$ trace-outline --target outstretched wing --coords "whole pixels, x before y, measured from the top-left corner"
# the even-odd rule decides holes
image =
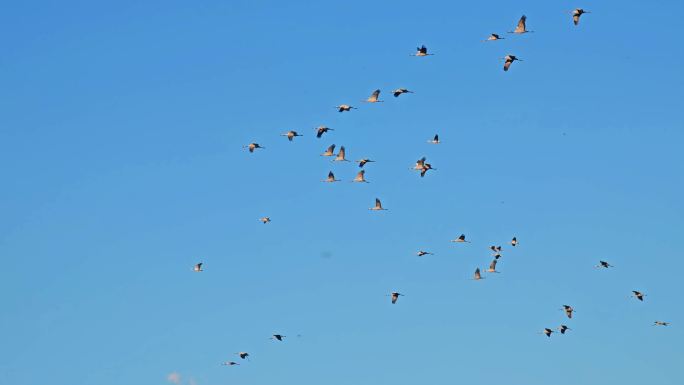
[[[524,14],[520,19],[514,32],[519,33],[525,32],[526,30],[526,17]]]

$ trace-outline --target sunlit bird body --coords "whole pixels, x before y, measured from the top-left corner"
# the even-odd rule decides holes
[[[544,333],[547,337],[551,337],[551,335],[554,331],[553,330],[548,328],[544,328],[543,335]]]
[[[481,275],[480,269],[478,268],[476,268],[476,269],[473,276],[473,280],[479,280],[483,279]]]
[[[317,130],[316,136],[317,138],[321,138],[323,134],[329,131],[333,131],[335,130],[325,126],[320,126],[316,128],[313,129]]]
[[[262,149],[266,148],[261,146],[257,143],[251,143],[246,146],[243,146],[243,148],[247,148],[251,154],[252,153],[256,150],[254,149]]]
[[[526,17],[524,14],[519,20],[517,25],[514,31],[510,31],[507,33],[522,34],[531,32],[535,32],[534,31],[530,31],[526,29]]]
[[[299,134],[295,131],[291,130],[286,133],[280,135],[283,136],[287,137],[288,140],[291,141],[296,137],[304,136]]]
[[[383,100],[379,100],[379,96],[381,91],[380,89],[376,89],[365,101],[365,102],[372,103],[384,102]]]
[[[461,234],[457,239],[451,240],[451,242],[460,243],[470,243],[470,242],[466,240],[466,236],[463,234]]]
[[[205,271],[202,269],[203,263],[198,263],[193,267],[193,271],[196,272],[200,272]]]
[[[494,259],[490,264],[490,265],[487,271],[489,273],[498,273],[500,272],[496,270],[496,266],[498,261],[498,259]]]
[[[360,163],[357,165],[361,168],[365,166],[367,163],[376,162],[372,160],[367,158],[363,158],[363,159],[356,161]]]
[[[517,247],[518,242],[516,237],[513,237],[511,241],[511,246],[515,247],[516,245]]]
[[[514,61],[521,61],[523,60],[519,59],[514,55],[509,55],[511,54],[507,55],[503,58],[505,62],[504,63],[503,71],[508,71],[511,65]]]
[[[634,291],[633,289],[632,293],[634,294],[630,295],[636,298],[641,301],[643,301],[646,295],[638,291]]]
[[[346,104],[342,104],[335,107],[339,112],[343,112],[350,111],[353,109],[357,109],[357,108]]]
[[[323,179],[322,182],[331,183],[335,182],[339,182],[341,180],[335,179],[334,173],[331,171],[330,170],[327,177],[324,181]]]
[[[574,25],[578,25],[580,20],[580,18],[583,14],[588,13],[592,13],[581,8],[578,8],[572,11],[573,17],[573,21]]]
[[[394,97],[398,97],[402,94],[407,93],[413,93],[413,91],[411,91],[405,88],[398,88],[393,91],[393,95]]]
[[[321,154],[321,156],[333,156],[335,155],[334,152],[336,146],[337,145],[333,144],[329,146],[324,153]]]
[[[563,309],[561,310],[564,310],[567,317],[570,319],[572,318],[574,310],[571,306],[567,305],[563,305]]]
[[[353,182],[360,183],[369,183],[365,178],[365,170],[360,170],[357,174],[355,178],[354,177]]]
[[[375,206],[371,208],[369,208],[369,210],[376,211],[385,211],[388,209],[383,208],[381,203],[380,199],[376,198],[375,201]]]
[[[341,146],[336,157],[332,160],[335,161],[348,161],[346,162],[350,161],[345,158],[346,151],[344,146]]]
[[[441,143],[438,134],[434,134],[436,135],[430,140],[428,140],[428,143],[433,144],[437,144]]]
[[[271,222],[271,221],[270,217],[263,217],[259,219],[263,224],[267,224],[267,223]]]
[[[397,300],[398,300],[399,296],[403,296],[403,294],[397,292],[393,292],[390,294],[391,298],[391,302],[392,304],[396,304]]]
[[[416,48],[416,53],[411,55],[412,56],[417,56],[419,57],[435,55],[433,54],[428,53],[427,47],[424,45],[421,46]]]
[[[494,41],[504,39],[497,34],[496,33],[492,33],[485,41]]]

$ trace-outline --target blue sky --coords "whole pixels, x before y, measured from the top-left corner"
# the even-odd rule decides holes
[[[683,357],[681,257],[684,117],[682,98],[681,1],[559,2],[493,0],[485,3],[383,1],[313,2],[205,1],[36,2],[7,4],[0,16],[0,164],[0,257],[1,329],[0,382],[17,385],[167,384],[167,374],[179,372],[181,384],[457,384],[675,384]],[[320,184],[329,170],[349,181],[359,169],[353,164],[333,164],[318,155],[330,144],[345,145],[349,159],[368,157],[378,161],[367,166],[368,184]],[[504,245],[499,274],[478,282],[469,280],[475,268],[489,265],[491,244]],[[511,31],[523,13],[533,33],[484,44],[489,33]],[[408,169],[423,155],[438,169],[422,179]],[[220,367],[238,351],[250,351],[253,359],[238,367]],[[547,339],[537,332],[565,322],[573,331]],[[523,58],[504,74],[500,58],[509,52]],[[386,103],[370,105],[359,102],[378,87]],[[573,27],[570,11],[578,6],[593,11]],[[426,58],[408,57],[422,43],[437,55]],[[316,140],[313,128],[323,123],[336,130]],[[267,148],[250,155],[241,147],[254,140]],[[576,307],[576,317],[568,321],[559,309],[564,303]],[[305,135],[291,143],[279,135],[291,128]],[[416,92],[396,99],[387,92],[400,86]],[[331,108],[343,102],[361,109],[341,114]],[[407,294],[394,306],[385,295],[394,290]],[[390,211],[368,212],[377,196]],[[628,296],[635,288],[649,295],[642,304]],[[600,258],[612,262],[614,270],[593,269]],[[276,332],[289,336],[282,344],[267,339]],[[435,147],[425,142],[438,132],[443,143]],[[472,244],[448,242],[464,232]],[[651,327],[655,319],[673,322],[669,328]],[[205,273],[193,274],[192,265],[204,261]],[[418,249],[432,250],[435,256],[415,257]],[[515,250],[506,244],[513,235],[521,242]],[[274,221],[264,226],[257,220],[266,214]]]

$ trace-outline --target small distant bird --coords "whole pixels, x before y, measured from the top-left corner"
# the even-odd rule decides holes
[[[435,54],[429,54],[425,45],[420,46],[422,47],[418,47],[416,48],[417,52],[416,53],[411,55],[412,56],[420,56],[418,57],[434,55]]]
[[[426,163],[426,158],[424,157],[416,161],[414,168],[412,169],[421,171],[420,175],[422,176],[420,177],[424,177],[424,176],[428,170],[436,170],[428,163]]]
[[[561,334],[566,334],[564,333],[568,330],[573,330],[571,329],[565,325],[560,325],[559,330]]]
[[[335,161],[348,161],[345,157],[346,151],[344,146],[341,146],[336,157],[332,160]]]
[[[668,322],[660,321],[655,321],[653,326],[667,326],[671,323]]]
[[[580,20],[581,15],[582,15],[586,13],[592,13],[581,8],[576,8],[578,9],[573,10],[573,19],[574,25],[578,25]]]
[[[331,183],[335,182],[339,182],[340,180],[335,179],[334,173],[331,171],[329,171],[327,178],[328,179],[322,180],[322,182]]]
[[[340,112],[350,111],[352,109],[357,109],[357,108],[346,104],[342,104],[335,107]]]
[[[409,90],[405,88],[398,88],[393,91],[393,96],[396,97],[400,96],[401,94],[408,93],[414,93],[414,92]]]
[[[283,338],[287,337],[286,336],[278,334],[273,334],[275,335],[272,335],[271,339],[274,339],[278,341],[283,341]]]
[[[496,254],[500,253],[502,249],[502,247],[500,246],[496,246],[492,245],[491,247],[490,245],[490,250],[491,250]]]
[[[474,280],[478,280],[482,279],[480,271],[479,267],[478,269],[477,267],[474,273],[474,278],[473,278]]]
[[[434,255],[433,253],[420,250],[419,252],[418,250],[417,256],[421,257],[427,255]]]
[[[237,352],[239,353],[234,353],[236,354],[242,359],[246,359],[250,356],[249,353],[245,352]]]
[[[369,210],[378,211],[383,210],[383,211],[388,209],[383,208],[381,202],[377,197],[375,200],[375,206],[371,208],[369,208]]]
[[[381,91],[380,89],[377,89],[364,101],[370,103],[385,102],[383,101],[378,99]]]
[[[329,131],[333,131],[335,130],[322,125],[313,129],[317,130],[316,136],[317,138],[321,138],[323,134]]]
[[[372,162],[376,162],[367,158],[363,158],[363,159],[356,161],[360,163],[359,164],[358,166],[361,168],[365,166],[365,164]]]
[[[600,260],[599,265],[594,266],[597,268],[607,268],[614,267],[607,262],[605,261],[601,261]]]
[[[263,224],[267,224],[267,223],[271,222],[271,221],[270,217],[263,217],[259,219]]]
[[[632,296],[637,298],[638,300],[643,301],[646,295],[638,291],[634,291],[634,290],[632,291],[633,295]]]
[[[261,146],[257,143],[250,143],[249,145],[245,146],[242,147],[248,149],[250,153],[253,153],[255,149],[264,149],[266,148]]]
[[[391,296],[391,303],[394,304],[396,303],[399,297],[399,296],[403,296],[403,294],[396,292],[392,292],[390,296]]]
[[[364,183],[369,183],[365,178],[365,170],[360,170],[357,174],[355,178],[354,177],[353,182]]]
[[[499,259],[494,259],[491,263],[487,271],[489,273],[498,273],[500,272],[496,271],[496,267],[498,260]]]
[[[296,137],[302,136],[304,136],[299,134],[295,131],[291,130],[286,133],[280,135],[282,136],[286,136],[290,142],[291,141]]]
[[[512,63],[517,60],[518,61],[522,61],[522,60],[517,58],[515,55],[511,55],[509,54],[503,58],[505,61],[503,69],[504,71],[508,71]]]
[[[325,152],[320,155],[322,156],[333,156],[335,155],[334,152],[336,146],[337,145],[333,144],[329,146]]]
[[[511,244],[514,248],[518,243],[517,238],[515,237],[513,237],[511,241]]]
[[[203,263],[198,263],[193,267],[193,271],[196,272],[201,272],[203,271],[202,267]]]
[[[571,319],[574,310],[571,306],[567,305],[563,305],[563,309],[565,312],[568,318]]]
[[[543,335],[544,333],[547,337],[551,337],[551,335],[554,331],[553,330],[548,328],[544,328]]]
[[[451,241],[451,242],[462,243],[470,243],[470,242],[466,240],[466,238],[464,234],[462,234],[456,239]]]
[[[499,253],[495,253],[494,255],[493,253],[493,257],[496,259],[494,260],[497,260],[503,256]]]
[[[528,31],[526,28],[526,17],[524,14],[520,19],[514,31],[509,31],[508,33],[522,34],[530,32],[535,32],[533,31]]]
[[[239,363],[232,361],[227,361],[222,363],[223,366],[229,366],[240,365]]]
[[[496,33],[492,33],[485,41],[492,41],[504,39],[497,34]]]
[[[437,135],[436,133],[432,140],[428,140],[428,143],[433,144],[439,144],[440,142],[438,133]]]

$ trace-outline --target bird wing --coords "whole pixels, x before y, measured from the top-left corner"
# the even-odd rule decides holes
[[[580,18],[581,14],[576,11],[575,12],[573,15],[573,19],[574,25],[578,25]]]
[[[510,66],[512,62],[512,60],[510,60],[507,58],[505,62],[504,67],[503,66],[504,71],[508,71]]]
[[[375,200],[375,207],[377,208],[381,208],[382,206],[381,207],[381,202],[377,197]]]
[[[478,267],[475,271],[474,276],[475,279],[477,280],[481,279],[481,275],[480,270]]]
[[[331,153],[333,153],[335,149],[336,145],[335,144],[331,144],[333,145],[329,146],[326,152]]]
[[[328,175],[328,180],[334,180],[334,174],[331,170]]]
[[[381,93],[380,89],[376,89],[371,95],[368,99],[368,101],[373,102],[377,101],[379,97],[380,91]]]
[[[493,271],[496,270],[496,267],[498,260],[496,259],[492,261],[490,265],[489,269]]]
[[[514,32],[520,33],[521,32],[525,32],[526,30],[526,17],[524,14],[520,19]]]
[[[338,158],[343,159],[345,158],[345,147],[343,146],[341,146],[339,151],[338,154]]]

